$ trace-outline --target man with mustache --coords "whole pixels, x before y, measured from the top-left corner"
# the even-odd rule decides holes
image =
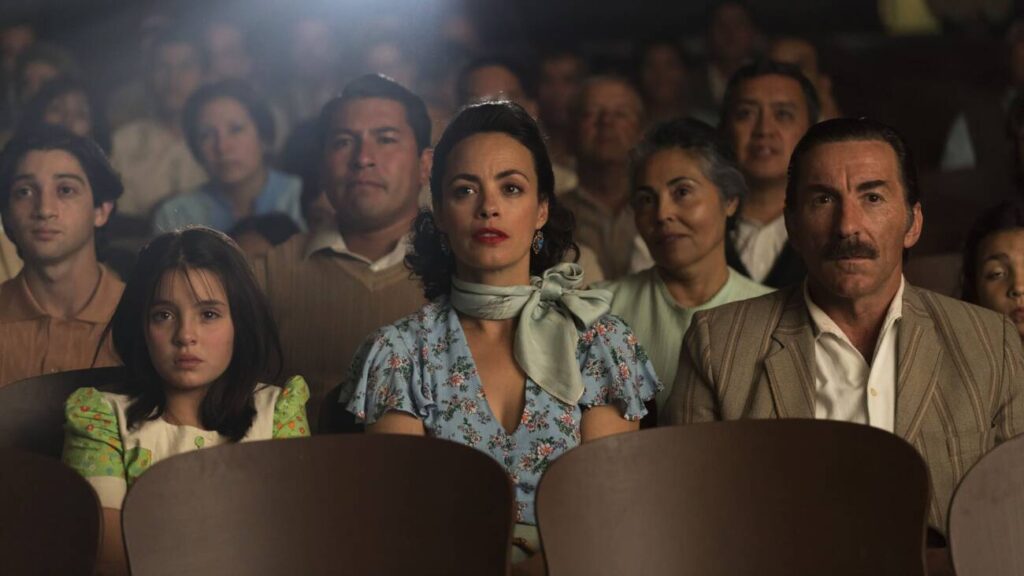
[[[357,348],[370,332],[419,309],[423,303],[422,290],[404,265],[410,229],[419,209],[418,193],[428,180],[432,156],[430,145],[430,121],[423,100],[396,82],[381,75],[367,75],[351,81],[340,95],[327,103],[320,114],[320,184],[336,214],[336,228],[295,236],[254,262],[257,278],[266,291],[280,332],[284,355],[283,376],[304,375],[312,392],[306,411],[316,425],[320,404],[329,389],[342,382]]]
[[[786,186],[786,172],[793,149],[810,126],[817,122],[819,115],[819,104],[815,88],[796,66],[766,60],[741,67],[730,80],[725,93],[721,129],[733,145],[739,165],[747,182],[749,192],[740,207],[727,240],[727,260],[730,266],[757,282],[776,288],[785,287],[803,280],[804,270],[799,258],[787,242],[787,231],[783,220]]]
[[[120,364],[105,330],[125,287],[115,273],[96,259],[96,231],[106,224],[124,187],[101,148],[92,140],[78,136],[60,127],[43,126],[17,134],[0,154],[0,212],[4,231],[16,247],[25,265],[18,275],[0,285],[0,385],[43,374]]]
[[[769,295],[697,313],[684,340],[675,385],[662,417],[668,424],[752,418],[816,418],[862,423],[897,434],[918,449],[929,467],[933,488],[928,519],[937,543],[942,541],[950,498],[960,479],[985,452],[1024,429],[1021,341],[1013,324],[1000,314],[908,285],[902,275],[904,251],[912,247],[920,236],[923,219],[914,163],[903,141],[891,128],[870,120],[836,119],[813,126],[792,153],[784,217],[792,244],[807,267],[806,282]]]

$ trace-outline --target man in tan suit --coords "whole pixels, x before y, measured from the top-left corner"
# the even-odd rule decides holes
[[[942,535],[952,493],[963,476],[984,453],[1023,429],[1024,405],[1021,342],[1010,320],[990,311],[910,286],[902,279],[903,252],[917,242],[923,223],[914,167],[904,143],[892,129],[868,120],[838,119],[811,128],[792,154],[785,215],[790,240],[808,268],[806,283],[758,298],[698,313],[684,341],[678,374],[662,420],[672,424],[748,418],[819,418],[863,423],[893,432],[915,446],[929,466],[933,487],[928,523]]]

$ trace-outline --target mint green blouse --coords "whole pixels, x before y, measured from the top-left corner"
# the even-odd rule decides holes
[[[678,304],[670,294],[655,266],[614,281],[598,284],[593,287],[607,289],[613,293],[611,313],[621,317],[633,330],[640,343],[647,351],[656,373],[664,387],[656,396],[657,407],[661,410],[673,387],[683,339],[695,312],[769,293],[772,289],[756,283],[730,268],[728,279],[722,288],[708,301],[696,307],[686,308]]]

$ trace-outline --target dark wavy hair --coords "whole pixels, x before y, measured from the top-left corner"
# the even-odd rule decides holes
[[[978,249],[982,241],[990,235],[1007,230],[1024,229],[1024,201],[1014,199],[995,205],[981,213],[972,226],[967,235],[963,253],[962,266],[962,299],[971,303],[978,304],[977,281],[979,272]]]
[[[201,269],[216,274],[224,286],[234,328],[234,345],[231,361],[223,376],[211,384],[200,407],[200,416],[203,426],[235,441],[242,439],[250,428],[256,413],[253,395],[259,381],[276,382],[280,372],[282,354],[277,329],[265,297],[257,284],[252,271],[238,246],[225,234],[206,227],[189,227],[158,236],[141,250],[136,267],[126,283],[122,298],[109,324],[114,347],[125,365],[128,375],[125,391],[133,400],[126,411],[127,427],[132,428],[161,416],[167,406],[164,385],[153,364],[146,340],[146,325],[152,300],[166,272]]]
[[[544,243],[539,255],[531,252],[530,269],[531,275],[540,275],[545,270],[563,261],[569,252],[573,261],[578,260],[579,250],[573,239],[574,215],[557,201],[554,191],[554,178],[552,164],[541,132],[535,120],[519,105],[511,102],[501,101],[476,104],[463,108],[445,130],[435,148],[430,178],[431,197],[436,208],[442,203],[444,174],[449,155],[460,142],[474,135],[484,133],[500,133],[510,136],[529,150],[533,158],[538,180],[539,200],[548,202],[548,220],[541,230],[544,236]],[[449,294],[451,287],[451,278],[455,270],[454,256],[442,250],[443,234],[437,229],[433,213],[422,210],[414,223],[412,248],[406,259],[406,264],[422,281],[426,298],[430,300]]]

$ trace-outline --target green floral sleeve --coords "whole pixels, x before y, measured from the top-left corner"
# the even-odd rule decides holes
[[[275,405],[273,421],[274,425],[272,437],[276,439],[285,438],[305,437],[310,435],[305,406],[309,398],[309,390],[306,381],[300,376],[294,376],[285,383]]]
[[[112,406],[96,388],[80,388],[69,397],[65,405],[65,440],[62,459],[69,466],[86,478],[99,477],[112,477],[125,480],[125,471],[123,461],[123,449],[117,419]]]

